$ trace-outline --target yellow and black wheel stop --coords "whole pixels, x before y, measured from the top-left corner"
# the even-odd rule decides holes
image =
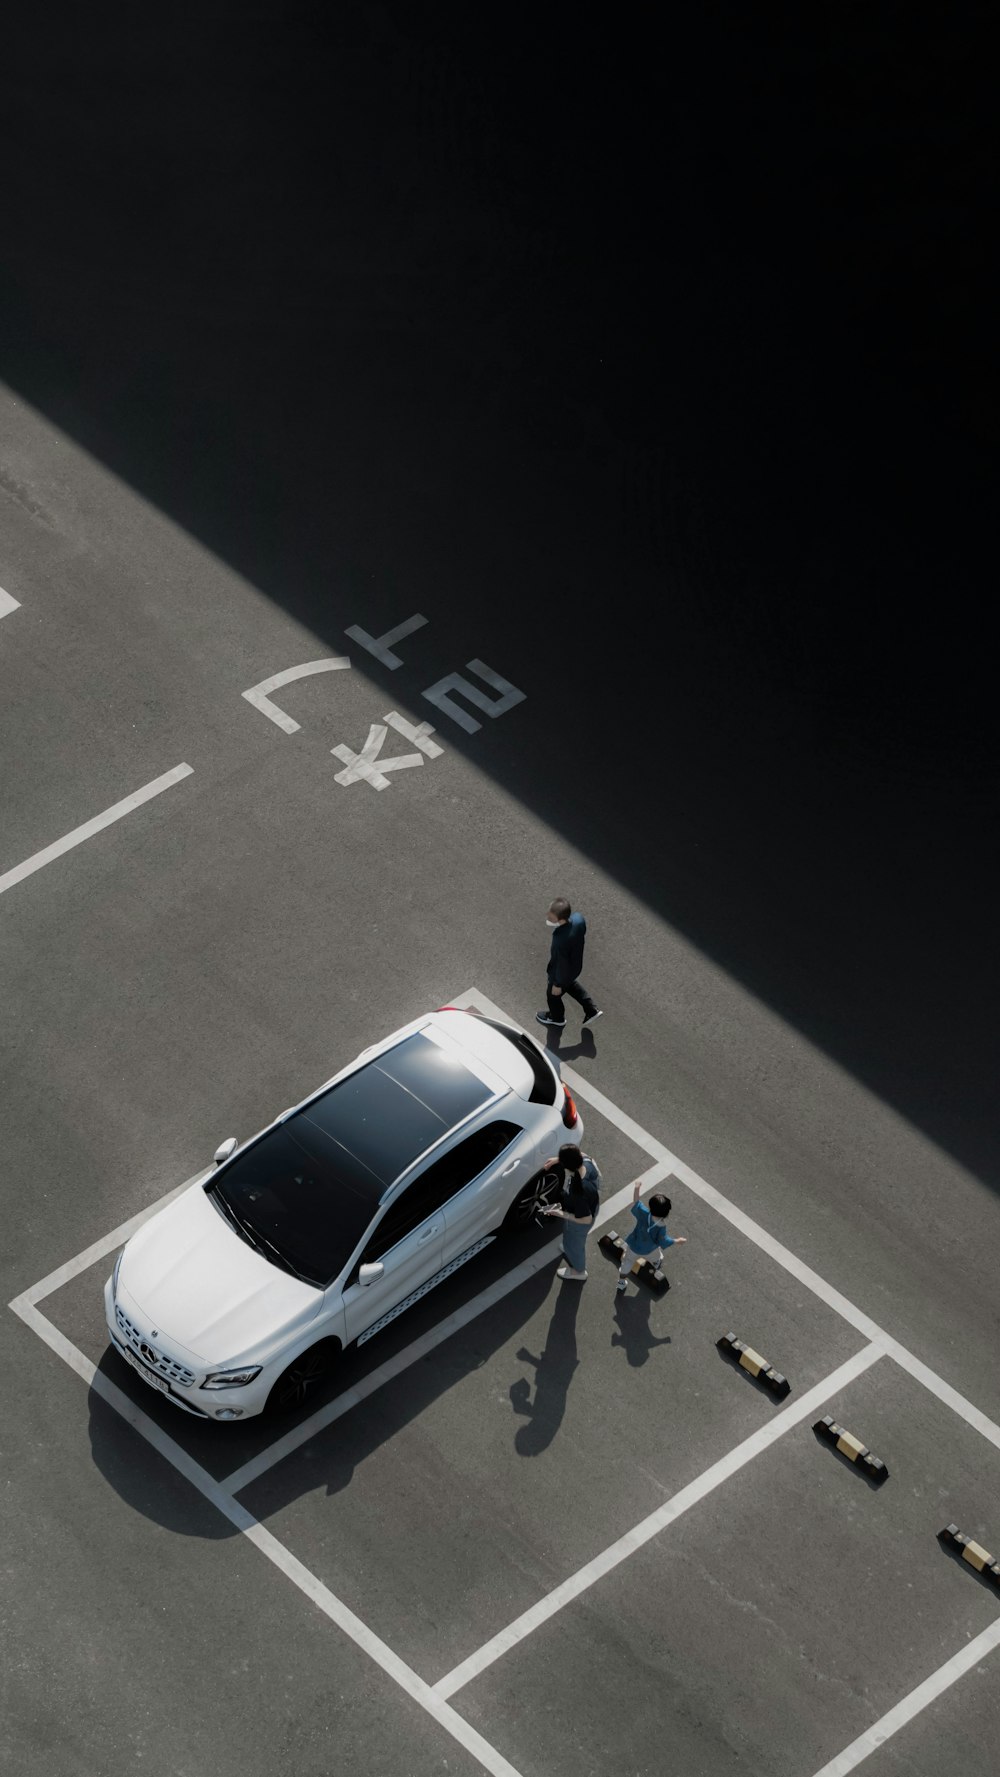
[[[874,1456],[867,1446],[827,1415],[813,1425],[813,1430],[860,1468],[864,1468],[872,1480],[880,1484],[886,1480],[889,1472],[882,1460]]]
[[[955,1524],[949,1524],[938,1535],[938,1539],[943,1545],[951,1547],[960,1554],[961,1558],[984,1578],[1000,1589],[1000,1562],[982,1546],[967,1536],[959,1532]]]
[[[791,1386],[787,1379],[772,1366],[761,1355],[729,1332],[717,1341],[717,1348],[732,1356],[738,1364],[775,1393],[780,1399],[791,1393]]]

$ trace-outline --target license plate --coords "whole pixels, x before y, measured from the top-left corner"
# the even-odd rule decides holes
[[[169,1384],[163,1379],[152,1372],[125,1347],[119,1345],[118,1349],[125,1360],[139,1375],[149,1385],[160,1392],[166,1394],[170,1393]]]

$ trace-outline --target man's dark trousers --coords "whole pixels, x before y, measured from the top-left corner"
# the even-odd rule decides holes
[[[586,1018],[597,1012],[596,1003],[579,979],[564,986],[561,994],[553,994],[551,980],[547,986],[547,1008],[549,1017],[558,1023],[565,1022],[565,999],[568,995],[582,1006]]]

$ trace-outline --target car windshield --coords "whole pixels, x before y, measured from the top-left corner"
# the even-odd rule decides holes
[[[269,1260],[322,1288],[345,1266],[372,1219],[384,1186],[367,1168],[314,1130],[314,1141],[304,1141],[302,1127],[293,1132],[288,1123],[272,1130],[232,1161],[208,1188],[228,1209],[230,1217]]]

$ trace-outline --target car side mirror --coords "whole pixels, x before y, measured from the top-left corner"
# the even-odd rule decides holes
[[[381,1280],[384,1275],[384,1264],[380,1261],[361,1265],[358,1276],[358,1280],[361,1287],[366,1288]]]
[[[214,1165],[220,1165],[231,1157],[239,1145],[237,1137],[230,1137],[219,1146],[214,1155]]]

